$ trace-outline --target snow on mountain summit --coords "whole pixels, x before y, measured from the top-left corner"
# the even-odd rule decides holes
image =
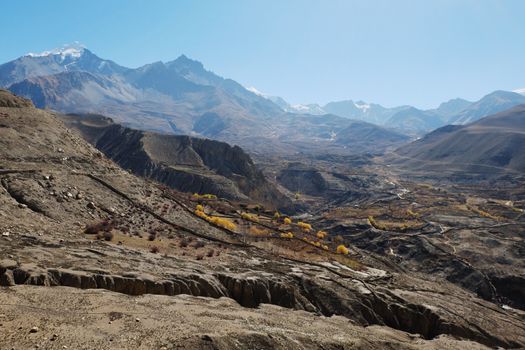
[[[525,95],[525,88],[522,88],[518,89],[512,91],[519,94]]]
[[[370,104],[368,104],[362,101],[357,101],[359,102],[354,102],[354,106],[357,108],[361,109],[364,112],[362,113],[366,113],[369,108],[370,110]]]
[[[74,58],[79,58],[85,50],[85,46],[77,42],[73,42],[75,43],[65,45],[61,48],[56,48],[52,50],[39,53],[29,53],[24,56],[33,57],[42,57],[59,55],[61,58],[61,60],[65,60],[67,57]]]

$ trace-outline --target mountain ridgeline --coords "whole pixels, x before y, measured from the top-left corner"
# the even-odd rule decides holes
[[[381,152],[400,143],[384,142],[392,137],[380,137],[389,130],[380,127],[365,140],[354,131],[355,139],[336,142],[338,133],[348,134],[348,129],[362,124],[334,114],[306,113],[302,109],[292,110],[279,105],[270,99],[248,90],[233,80],[223,78],[205,69],[202,64],[183,55],[170,62],[157,62],[134,69],[123,67],[112,61],[103,59],[84,48],[67,48],[38,54],[29,54],[0,66],[0,85],[17,94],[31,99],[37,107],[53,109],[63,113],[92,113],[110,116],[114,120],[136,129],[165,133],[211,138],[239,145],[253,153],[265,153],[269,151],[285,154],[292,154],[310,149],[321,150],[335,147],[350,152]],[[367,142],[373,147],[362,148]],[[367,128],[377,128],[373,123]]]
[[[373,124],[400,131],[408,135],[418,136],[445,125],[452,124],[463,125],[473,122],[491,114],[497,113],[521,104],[525,104],[525,96],[519,93],[499,90],[487,95],[475,102],[468,101],[460,98],[456,98],[440,104],[437,108],[424,110],[407,105],[389,108],[377,104],[360,101],[345,100],[327,103],[324,107],[315,104],[301,105],[290,105],[280,97],[267,97],[289,112],[321,115],[328,113],[350,119],[365,121]]]

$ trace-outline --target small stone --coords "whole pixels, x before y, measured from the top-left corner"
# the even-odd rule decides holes
[[[27,208],[27,205],[22,203],[20,203],[19,202],[18,207],[23,209]]]
[[[50,341],[55,341],[58,337],[58,335],[57,334],[53,334],[50,339]]]
[[[90,202],[87,204],[87,208],[92,209],[96,209],[96,205],[92,202]]]
[[[35,333],[39,331],[38,327],[35,326],[30,329],[30,333]]]
[[[60,153],[64,153],[64,150],[61,148],[59,148],[58,151]]]
[[[76,194],[76,199],[82,199],[83,198],[83,194],[79,192]]]
[[[140,318],[136,318],[135,320],[136,322],[140,322]]]
[[[50,176],[46,175],[44,175],[43,178],[45,180],[50,180]]]
[[[6,231],[7,232],[3,232],[2,235],[4,237],[8,237],[10,234],[10,232]]]
[[[73,196],[74,195],[70,192],[67,192],[66,195],[68,198],[72,198]]]

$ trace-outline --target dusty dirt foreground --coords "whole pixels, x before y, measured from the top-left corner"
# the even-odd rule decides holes
[[[65,287],[46,288],[31,286],[18,286],[0,289],[0,349],[186,349],[259,349],[264,348],[287,349],[459,349],[488,349],[482,345],[467,341],[461,341],[442,336],[430,341],[422,339],[418,336],[379,326],[362,327],[354,324],[346,318],[337,316],[324,317],[303,311],[297,311],[263,303],[258,309],[243,308],[230,298],[215,299],[182,295],[172,297],[155,295],[129,296],[101,290],[81,290]]]

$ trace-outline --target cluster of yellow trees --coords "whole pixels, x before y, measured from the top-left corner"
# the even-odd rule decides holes
[[[259,221],[259,217],[257,215],[253,214],[245,213],[241,213],[241,217],[246,220],[258,223]]]
[[[324,250],[328,251],[329,249],[328,245],[324,244],[321,241],[327,237],[328,233],[325,231],[319,230],[316,234],[317,240],[312,240],[307,237],[303,237],[304,241],[321,248]],[[350,250],[341,243],[336,249],[336,253],[345,255],[349,254]],[[312,228],[311,224],[306,223],[302,222],[298,222],[297,226],[306,232],[311,232]],[[292,238],[295,236],[290,231],[286,233],[281,233],[280,237],[287,238]],[[285,224],[291,224],[292,220],[288,218],[285,218],[284,221]]]
[[[345,255],[349,254],[350,251],[349,250],[347,247],[341,244],[342,245],[337,246],[336,251],[336,253]]]
[[[312,228],[311,224],[306,223],[302,222],[298,222],[297,225],[300,228],[304,231],[306,232],[310,232],[312,229]]]
[[[386,225],[382,224],[375,220],[373,216],[368,216],[368,220],[370,225],[377,229],[382,230],[387,230],[387,229]]]
[[[195,211],[196,215],[214,224],[230,230],[236,230],[236,225],[228,219],[205,214],[203,205],[197,204]],[[319,230],[315,235],[318,240],[311,240],[307,237],[304,237],[303,240],[324,250],[329,251],[329,246],[320,242],[328,236],[326,231]],[[260,218],[256,215],[248,213],[242,213],[241,217],[246,220],[258,223]],[[249,226],[250,233],[256,235],[264,235],[268,234],[267,230],[258,229],[256,226]],[[336,249],[336,253],[345,255],[350,253],[348,248],[342,244],[339,244]],[[306,232],[310,232],[312,228],[311,224],[298,221],[297,226]],[[293,239],[295,235],[291,232],[287,232],[285,233],[280,233],[280,237],[283,238]],[[288,225],[292,223],[291,218],[285,217],[283,222]],[[371,225],[377,224],[371,215],[369,218]]]
[[[193,198],[198,199],[217,199],[217,196],[212,194],[203,194],[201,195],[197,193],[194,193],[193,196]]]
[[[282,238],[287,238],[291,239],[295,237],[294,236],[292,232],[288,232],[286,233],[281,233],[280,236]]]
[[[467,205],[467,209],[471,210],[471,211],[476,213],[481,216],[492,219],[492,220],[499,221],[501,220],[501,218],[491,214],[479,208],[472,206]]]
[[[268,230],[262,229],[260,229],[255,226],[250,226],[249,230],[250,234],[260,236],[264,236],[269,235],[269,234]]]
[[[412,217],[417,218],[420,216],[419,214],[411,210],[412,209],[407,209],[407,215]]]
[[[218,217],[212,216],[207,215],[203,210],[203,207],[200,205],[198,205],[195,211],[195,214],[200,217],[218,226],[231,230],[235,230],[237,227],[234,223],[229,220],[225,218]]]

